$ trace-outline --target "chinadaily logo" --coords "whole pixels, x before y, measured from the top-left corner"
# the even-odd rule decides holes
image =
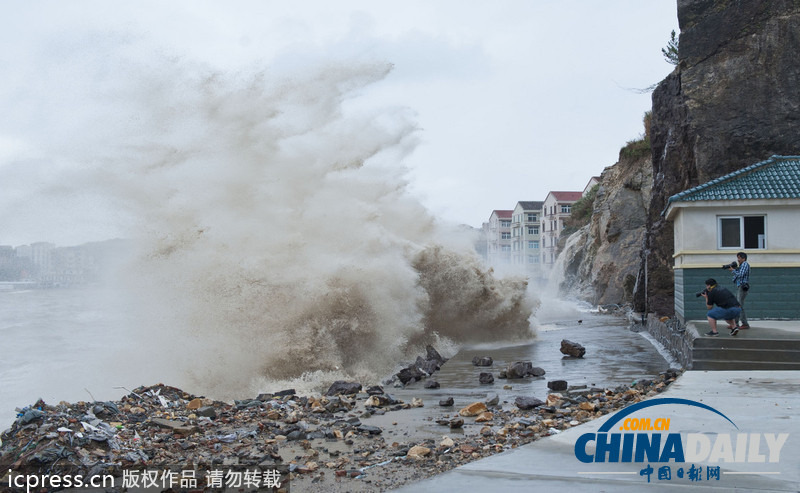
[[[585,433],[579,436],[574,445],[574,453],[577,460],[586,464],[605,463],[608,468],[630,464],[636,465],[636,471],[585,472],[580,474],[637,474],[647,481],[680,481],[691,482],[724,480],[727,475],[744,474],[730,469],[742,470],[741,466],[779,464],[781,452],[789,437],[789,433],[755,433],[741,431],[735,423],[719,410],[697,401],[675,398],[661,398],[634,404],[615,414],[594,433]],[[679,433],[672,428],[675,414],[666,415],[675,406],[685,406],[682,411],[690,410],[691,414],[711,413],[718,425],[709,430],[704,425],[702,432]]]

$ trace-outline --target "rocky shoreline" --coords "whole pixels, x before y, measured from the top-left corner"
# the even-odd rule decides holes
[[[551,393],[543,398],[519,397],[512,403],[501,401],[495,393],[468,405],[454,407],[452,397],[423,410],[439,425],[441,432],[430,436],[402,432],[409,424],[409,410],[423,407],[422,398],[401,402],[379,386],[364,388],[357,382],[335,382],[324,395],[298,396],[292,389],[227,403],[197,396],[180,389],[161,384],[136,388],[118,401],[47,404],[41,401],[18,411],[18,419],[0,437],[1,486],[15,485],[8,477],[20,474],[68,474],[129,476],[127,486],[144,486],[145,475],[164,470],[196,471],[196,481],[170,491],[236,491],[209,488],[211,470],[272,470],[276,475],[263,491],[291,489],[295,491],[384,491],[443,472],[466,463],[535,441],[620,409],[664,391],[681,373],[671,368],[656,377],[612,389],[570,385],[559,379],[547,383]],[[433,386],[436,364],[430,362],[439,354],[429,349],[427,357],[397,374],[394,380],[427,378],[426,386]],[[500,373],[509,386],[523,378],[541,378],[529,362],[516,362]],[[367,423],[373,415],[391,419],[391,431]],[[114,487],[96,491],[125,491],[120,480]],[[414,372],[424,363],[430,371]]]

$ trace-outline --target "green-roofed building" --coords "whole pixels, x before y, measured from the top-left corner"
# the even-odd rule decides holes
[[[675,313],[684,320],[702,320],[706,318],[706,309],[703,298],[696,298],[695,293],[703,289],[705,279],[714,278],[723,286],[735,291],[730,272],[722,269],[722,265],[732,263],[738,251],[746,251],[751,269],[751,286],[746,303],[748,319],[800,319],[800,156],[773,156],[766,160],[713,180],[670,197],[664,215],[674,226]]]

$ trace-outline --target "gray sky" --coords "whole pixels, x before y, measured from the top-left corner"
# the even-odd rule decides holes
[[[42,147],[49,141],[85,146],[105,138],[101,127],[92,138],[85,137],[86,122],[109,114],[102,101],[113,88],[94,95],[84,87],[98,81],[110,81],[108,72],[120,70],[118,59],[133,58],[145,66],[150,59],[166,57],[200,62],[227,74],[258,66],[301,71],[315,64],[375,60],[394,64],[391,74],[361,92],[351,104],[356,108],[406,107],[419,128],[417,148],[403,159],[411,189],[436,217],[478,227],[494,209],[511,209],[519,200],[543,200],[549,190],[582,190],[590,178],[616,162],[620,148],[642,134],[642,117],[651,105],[650,94],[635,91],[657,83],[673,69],[660,54],[677,22],[675,0],[450,1],[149,1],[18,1],[5,5],[0,24],[0,110],[4,116],[0,125],[0,244],[16,245],[47,240],[63,246],[118,236],[113,207],[77,182],[57,183],[67,191],[54,200],[50,194],[64,169],[81,164],[60,161]]]

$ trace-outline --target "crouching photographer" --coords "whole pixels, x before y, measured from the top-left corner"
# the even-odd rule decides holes
[[[717,325],[717,320],[725,320],[728,324],[730,335],[735,336],[739,330],[736,324],[735,319],[740,316],[741,310],[739,303],[734,295],[730,291],[723,287],[718,286],[716,279],[710,278],[705,281],[706,289],[696,295],[704,297],[708,309],[707,318],[711,330],[705,334],[711,337],[718,336]]]

